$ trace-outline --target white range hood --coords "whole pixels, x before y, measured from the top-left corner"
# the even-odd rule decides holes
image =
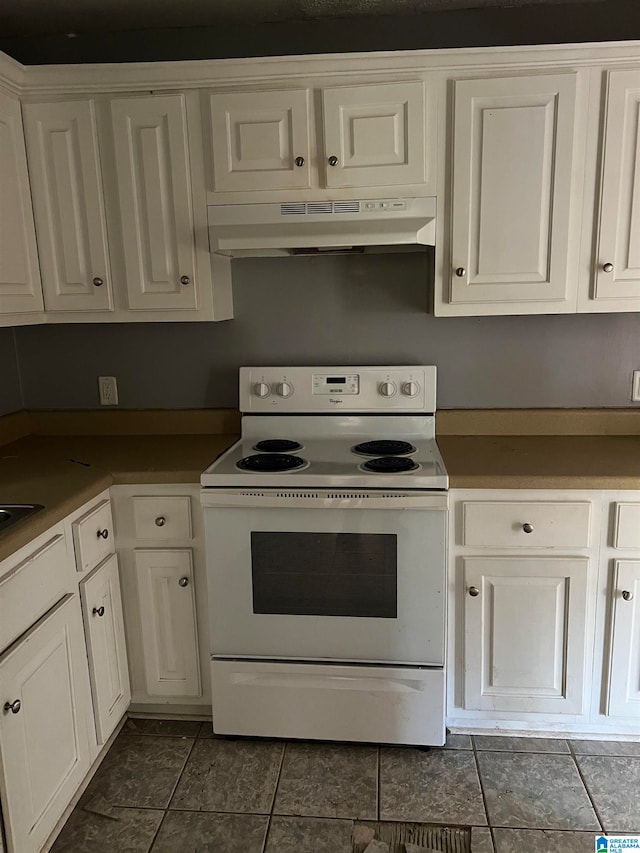
[[[435,242],[436,199],[430,198],[395,198],[336,201],[224,205],[208,205],[210,251],[234,257],[305,254],[353,251],[401,251],[421,246],[433,246]]]

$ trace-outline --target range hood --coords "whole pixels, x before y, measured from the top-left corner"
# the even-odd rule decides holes
[[[436,198],[386,198],[378,199],[255,204],[208,205],[210,251],[232,257],[304,254],[337,253],[353,251],[400,251],[435,245],[435,224]]]

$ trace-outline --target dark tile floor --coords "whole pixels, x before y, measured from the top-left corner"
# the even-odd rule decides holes
[[[53,847],[53,853],[254,853],[349,853],[353,818],[428,822],[472,827],[472,852],[480,853],[592,853],[597,832],[640,834],[640,744],[535,738],[450,735],[445,749],[421,749],[219,738],[213,737],[210,724],[180,721],[128,720]]]

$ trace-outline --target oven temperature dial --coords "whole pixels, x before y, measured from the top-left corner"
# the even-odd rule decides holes
[[[293,393],[293,386],[288,382],[284,381],[277,384],[276,389],[276,393],[281,397],[285,398],[290,397]]]
[[[410,381],[403,383],[401,388],[402,394],[411,398],[416,397],[420,391],[420,387],[419,384],[413,381]]]
[[[254,384],[253,390],[254,395],[260,398],[265,398],[271,395],[271,389],[270,385],[264,382],[259,382]]]
[[[396,384],[390,381],[386,381],[381,383],[379,387],[379,392],[381,396],[388,398],[393,397],[396,393],[397,389]]]

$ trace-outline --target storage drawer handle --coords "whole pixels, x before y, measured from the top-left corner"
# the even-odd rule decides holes
[[[633,592],[632,592],[628,590],[623,590],[622,593],[622,598],[626,601],[631,601],[634,597]]]
[[[106,540],[109,538],[109,533],[108,529],[105,528],[105,529],[97,531],[97,537]]]
[[[21,699],[17,699],[12,702],[7,701],[4,705],[4,710],[7,714],[10,710],[13,714],[17,714],[21,709]]]
[[[470,586],[468,590],[468,594],[472,597],[478,597],[480,593],[478,588],[474,586]]]
[[[104,615],[105,610],[104,606],[97,607],[99,608],[94,607],[92,611],[92,614],[101,617]]]
[[[528,534],[532,533],[534,529],[533,527],[534,526],[529,523],[524,523],[522,526],[523,531]]]
[[[163,527],[164,526],[166,522],[166,518],[163,516],[158,516],[155,520],[155,525],[159,527]]]
[[[179,579],[178,583],[180,587],[184,588],[188,586],[190,581],[188,577],[184,576]]]

